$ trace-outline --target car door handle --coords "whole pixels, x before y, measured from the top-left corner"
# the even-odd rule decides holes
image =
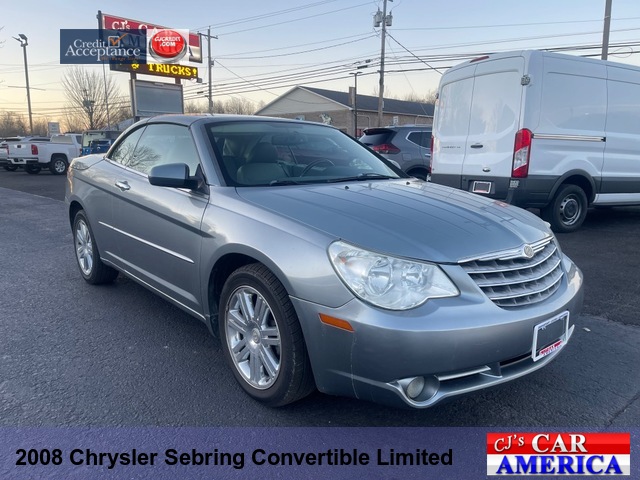
[[[483,144],[476,143],[476,144],[471,145],[470,147],[475,149],[479,148],[483,148]]]
[[[114,185],[122,191],[126,191],[130,189],[131,188],[127,181],[116,181]]]

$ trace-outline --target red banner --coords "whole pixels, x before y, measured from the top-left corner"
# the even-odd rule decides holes
[[[102,28],[106,29],[121,30],[136,30],[159,29],[164,29],[168,27],[146,22],[126,18],[103,13],[101,14],[102,22]],[[202,46],[201,37],[199,34],[189,32],[189,62],[202,63]]]

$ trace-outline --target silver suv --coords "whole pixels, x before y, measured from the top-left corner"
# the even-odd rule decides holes
[[[431,142],[432,127],[425,125],[403,125],[377,128],[369,128],[364,130],[364,135],[360,138],[360,142],[366,145],[376,152],[388,159],[397,162],[401,169],[410,175],[421,179],[426,180],[430,172]]]

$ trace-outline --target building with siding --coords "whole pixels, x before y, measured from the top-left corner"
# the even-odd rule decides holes
[[[298,119],[303,120],[330,124],[353,136],[355,124],[354,108],[351,93],[301,86],[296,86],[257,111],[256,115]],[[384,99],[384,125],[424,124],[431,125],[433,120],[434,108],[433,104],[415,102],[392,99]],[[358,116],[357,121],[357,137],[361,135],[363,129],[377,126],[378,97],[358,94],[356,103]]]

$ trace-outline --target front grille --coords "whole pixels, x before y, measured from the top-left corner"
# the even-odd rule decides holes
[[[532,258],[527,258],[522,255],[522,249],[494,254],[470,261],[464,261],[460,264],[486,295],[497,305],[504,308],[524,306],[540,302],[551,296],[559,287],[564,274],[561,265],[561,255],[552,237],[543,240],[531,245],[534,254]]]

